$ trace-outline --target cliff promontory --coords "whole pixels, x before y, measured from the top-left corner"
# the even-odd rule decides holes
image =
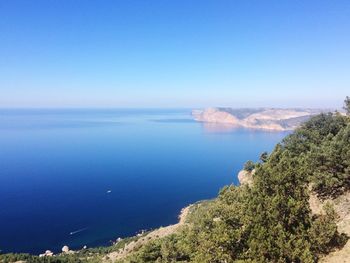
[[[192,115],[196,121],[205,122],[234,125],[233,126],[257,129],[274,130],[278,131],[293,130],[312,116],[326,111],[328,110],[316,109],[292,109],[270,108],[244,108],[240,109],[230,108],[209,108],[202,110],[193,110]]]

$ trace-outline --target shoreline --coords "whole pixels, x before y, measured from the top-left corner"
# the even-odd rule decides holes
[[[118,237],[112,244],[104,246],[96,246],[88,247],[84,246],[80,249],[74,250],[70,250],[67,245],[62,246],[62,251],[55,253],[48,249],[44,251],[40,254],[36,254],[16,252],[8,252],[4,254],[27,254],[36,257],[52,257],[73,254],[86,253],[83,251],[87,251],[89,253],[94,253],[93,250],[106,249],[107,251],[110,247],[112,250],[115,245],[117,248],[119,244],[125,244],[113,251],[106,253],[101,260],[104,262],[108,262],[117,260],[122,259],[132,252],[135,248],[139,248],[148,242],[160,238],[165,237],[174,233],[182,226],[186,224],[186,220],[191,208],[195,205],[193,204],[189,204],[181,209],[178,215],[178,221],[177,223],[165,226],[161,226],[155,229],[146,232],[142,231],[135,235],[122,238]],[[199,201],[194,204],[200,203]]]
[[[113,262],[124,258],[135,249],[140,247],[149,242],[155,239],[161,238],[165,237],[174,233],[182,226],[186,224],[186,219],[190,211],[190,209],[195,204],[191,204],[181,209],[180,213],[178,216],[179,221],[175,224],[170,225],[163,227],[162,226],[157,229],[151,231],[146,234],[135,241],[127,242],[124,247],[116,251],[109,253],[103,258],[103,262]]]
[[[112,239],[110,245],[93,246],[89,247],[85,246],[79,249],[69,249],[68,245],[63,245],[62,250],[56,253],[52,250],[48,249],[44,251],[41,254],[21,252],[7,252],[4,254],[28,254],[32,256],[45,257],[51,257],[70,254],[76,254],[80,253],[84,251],[89,251],[97,249],[107,249],[116,246],[120,243],[126,242],[123,247],[119,248],[115,251],[109,252],[102,258],[103,262],[109,262],[115,260],[123,259],[125,257],[135,249],[140,247],[148,242],[156,239],[165,237],[174,233],[183,225],[187,224],[186,220],[191,209],[196,205],[209,200],[204,199],[188,205],[182,208],[178,216],[178,221],[177,223],[159,227],[148,231],[142,230],[138,233],[134,235],[121,238]],[[240,186],[247,183],[250,184],[251,179],[251,173],[241,170],[238,174],[239,187]],[[244,180],[241,178],[244,177]]]
[[[123,238],[119,237],[111,240],[112,244],[109,245],[95,246],[90,247],[84,246],[82,248],[74,250],[73,248],[71,251],[67,245],[62,246],[62,251],[56,253],[48,249],[40,254],[34,254],[22,252],[8,252],[4,254],[9,254],[13,253],[18,254],[28,254],[32,256],[45,257],[52,257],[70,254],[76,254],[80,253],[84,251],[89,251],[102,248],[103,249],[113,248],[113,246],[116,246],[120,243],[125,243],[123,247],[111,252],[107,252],[102,259],[102,262],[109,262],[122,259],[129,255],[133,250],[142,246],[150,241],[157,239],[162,238],[175,233],[180,227],[187,224],[186,220],[191,211],[190,211],[195,205],[200,204],[208,200],[204,199],[188,205],[182,208],[178,216],[178,221],[177,223],[165,226],[160,226],[155,229],[147,231],[143,230],[139,233],[132,236],[128,236]],[[246,184],[250,184],[252,179],[251,177],[251,173],[241,170],[238,174],[239,186]]]

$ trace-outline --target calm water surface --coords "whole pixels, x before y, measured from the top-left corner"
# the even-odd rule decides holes
[[[196,201],[215,197],[222,186],[237,182],[237,173],[247,159],[256,160],[261,152],[271,150],[275,144],[284,137],[286,133],[267,132],[204,124],[192,121],[189,110],[22,110],[7,110],[1,109],[0,115],[0,252],[18,252],[41,253],[47,249],[59,252],[64,244],[74,249],[86,246],[108,245],[110,240],[131,235],[142,229],[148,229],[175,223],[181,208]]]

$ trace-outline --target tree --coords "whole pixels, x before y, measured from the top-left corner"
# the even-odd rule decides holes
[[[344,107],[343,107],[346,112],[347,115],[350,116],[350,98],[348,95],[344,101]]]
[[[244,164],[244,170],[250,172],[252,172],[253,171],[255,167],[255,163],[253,161],[249,160]]]
[[[250,195],[248,204],[244,211],[246,218],[248,235],[249,258],[258,262],[313,262],[313,251],[311,251],[311,242],[306,235],[311,222],[310,211],[308,201],[309,198],[306,180],[302,167],[303,161],[299,157],[295,157],[287,150],[277,146],[276,149],[272,152],[268,162],[256,169],[253,186]]]
[[[260,155],[260,159],[263,163],[267,162],[268,158],[268,154],[266,151],[264,152]]]
[[[312,249],[320,254],[325,254],[330,252],[332,248],[339,246],[343,246],[347,240],[344,236],[339,234],[337,230],[336,219],[337,215],[333,207],[330,203],[326,203],[323,208],[323,213],[317,216],[314,222],[309,230],[309,234],[310,238],[313,242],[312,243]]]

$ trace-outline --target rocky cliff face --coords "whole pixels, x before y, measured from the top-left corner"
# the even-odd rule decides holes
[[[303,122],[307,120],[312,116],[320,113],[329,111],[331,110],[311,109],[278,109],[270,108],[248,109],[218,108],[210,108],[203,110],[194,110],[192,114],[195,120],[202,122],[229,124],[234,126],[257,129],[274,130],[278,131],[293,130]]]

